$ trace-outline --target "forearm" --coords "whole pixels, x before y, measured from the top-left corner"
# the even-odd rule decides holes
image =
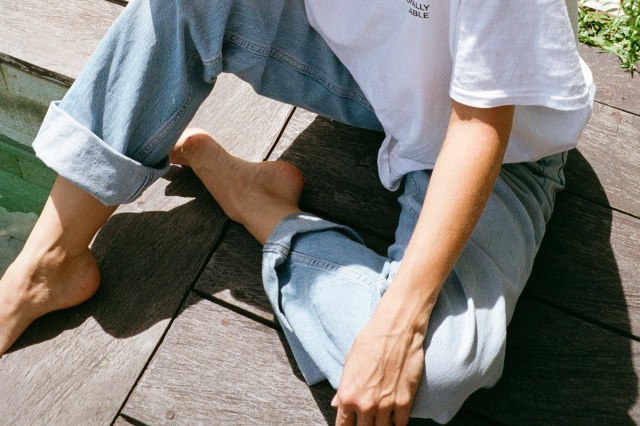
[[[453,102],[451,119],[445,141],[433,171],[421,214],[396,277],[385,297],[387,306],[396,305],[398,310],[406,313],[397,321],[405,321],[400,327],[424,328],[443,282],[449,274],[468,240],[486,204],[498,175],[507,145],[513,114],[513,107],[502,107],[483,110],[469,107]]]
[[[392,410],[394,423],[401,425],[408,423],[410,409],[424,366],[423,344],[429,317],[441,287],[466,243],[483,210],[499,172],[509,136],[513,113],[512,106],[483,110],[453,103],[450,123],[445,142],[434,168],[422,211],[398,272],[367,324],[359,333],[347,357],[338,392],[332,403],[338,408],[337,425],[353,425],[356,415],[359,424],[372,424],[375,417],[377,424],[389,424]]]

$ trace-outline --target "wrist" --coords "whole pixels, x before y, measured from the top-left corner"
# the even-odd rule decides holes
[[[399,286],[392,285],[384,295],[376,311],[380,311],[381,316],[389,327],[395,330],[402,331],[407,331],[424,335],[428,324],[429,318],[437,297],[426,294],[426,292],[407,292]]]

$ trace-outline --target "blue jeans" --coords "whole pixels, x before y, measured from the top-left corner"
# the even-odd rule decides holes
[[[444,423],[452,418],[469,395],[480,388],[493,386],[501,376],[505,353],[506,331],[518,298],[526,283],[553,207],[555,194],[564,187],[563,168],[567,153],[561,153],[536,162],[504,165],[485,209],[461,255],[443,286],[431,315],[425,342],[425,366],[411,412],[411,416],[429,418]],[[401,212],[394,241],[385,258],[368,249],[353,230],[306,213],[289,216],[278,224],[263,249],[263,280],[265,289],[305,379],[311,384],[327,378],[334,388],[338,386],[345,358],[357,334],[366,323],[395,276],[417,221],[430,179],[428,171],[417,171],[404,176],[404,193],[399,198]]]
[[[54,170],[106,204],[129,203],[167,170],[169,151],[215,83],[220,72],[231,72],[250,83],[259,94],[287,102],[354,126],[382,130],[381,125],[355,81],[307,21],[302,0],[133,0],[119,17],[63,100],[52,104],[34,144],[37,155]],[[564,153],[532,163],[505,165],[479,223],[444,287],[431,317],[425,347],[425,369],[412,414],[441,421],[449,420],[472,391],[495,383],[501,374],[507,325],[528,276],[553,206],[554,195],[563,185]],[[264,248],[263,273],[265,288],[306,381],[313,383],[326,378],[337,387],[344,359],[356,334],[368,319],[393,278],[417,220],[430,177],[423,171],[407,175],[401,200],[402,210],[395,241],[384,258],[367,249],[354,231],[307,214],[289,216],[278,225]]]
[[[130,202],[169,168],[168,153],[201,104],[214,87],[216,76],[223,72],[233,73],[251,84],[257,93],[319,113],[327,117],[355,126],[378,130],[382,128],[369,103],[350,74],[320,37],[308,24],[302,0],[132,0],[114,23],[62,101],[52,104],[33,145],[37,155],[56,172],[108,205]]]

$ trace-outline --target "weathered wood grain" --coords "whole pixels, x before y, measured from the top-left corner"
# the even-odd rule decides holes
[[[3,30],[0,39],[0,52],[52,72],[68,77],[75,78],[91,53],[111,24],[124,8],[101,0],[72,0],[58,3],[36,0],[25,2],[13,2],[2,0],[0,4],[0,26]]]
[[[13,96],[6,92],[0,92],[0,135],[4,135],[12,140],[30,148],[32,142],[36,135],[43,119],[46,113],[47,107],[36,102],[21,97]]]
[[[219,245],[195,284],[195,290],[216,300],[233,306],[237,309],[260,318],[275,325],[275,318],[269,302],[265,294],[262,283],[261,272],[262,246],[238,223],[230,223]]]
[[[464,407],[472,413],[478,413],[499,423],[523,425],[631,425],[640,422],[640,407],[638,403],[638,375],[640,371],[640,343],[585,322],[538,303],[522,299],[509,328],[506,358],[503,377],[493,389],[480,391],[473,395]]]
[[[263,161],[280,134],[285,123],[295,107],[256,95],[249,84],[230,74],[222,74],[218,78],[212,94],[202,105],[189,126],[203,128],[212,134],[229,152],[246,160],[253,161]],[[263,143],[268,140],[272,143]]]
[[[578,44],[579,52],[581,56],[591,69],[594,77],[594,81],[597,89],[596,96],[597,101],[615,108],[632,113],[636,115],[640,115],[640,81],[637,77],[633,78],[630,73],[626,72],[619,67],[620,60],[613,54],[603,52],[594,47]]]
[[[640,218],[640,117],[595,102],[593,114],[578,144],[577,150],[570,153],[565,170],[568,191],[603,205],[610,206]]]
[[[640,336],[640,219],[594,204],[565,193],[559,193],[556,208],[535,263],[533,272],[525,292],[554,305],[615,328],[624,333]]]
[[[123,414],[147,424],[162,424],[171,420],[171,424],[224,424],[261,425],[326,424],[332,413],[329,403],[333,391],[325,384],[310,390],[292,366],[292,360],[280,341],[284,338],[273,329],[196,296],[192,296],[186,301],[186,306],[178,315],[154,358],[123,409]]]
[[[16,97],[30,100],[46,106],[52,101],[62,98],[66,92],[68,88],[66,84],[60,82],[52,81],[34,72],[34,70],[26,70],[24,64],[17,63],[5,56],[0,56],[0,68],[6,87],[5,91]],[[3,59],[7,60],[6,63]]]
[[[140,426],[140,423],[136,423],[122,416],[118,416],[115,421],[116,422],[113,422],[112,426]]]

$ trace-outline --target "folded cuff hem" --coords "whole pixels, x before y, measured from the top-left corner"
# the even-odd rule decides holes
[[[37,157],[53,170],[99,200],[106,205],[117,205],[133,201],[152,183],[166,172],[169,166],[168,160],[161,168],[148,167],[116,151],[59,107],[59,102],[53,102],[50,107],[33,144]]]

